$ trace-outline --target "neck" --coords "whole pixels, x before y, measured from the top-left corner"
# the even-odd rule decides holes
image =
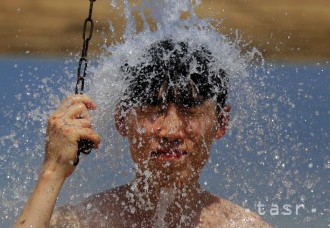
[[[135,199],[131,201],[134,207],[142,209],[139,216],[149,220],[152,219],[155,223],[164,222],[168,218],[172,218],[169,220],[180,220],[181,215],[185,214],[189,217],[198,210],[203,191],[197,181],[186,183],[184,185],[176,183],[160,183],[150,178],[142,177],[140,176],[135,179],[129,186],[131,194]]]

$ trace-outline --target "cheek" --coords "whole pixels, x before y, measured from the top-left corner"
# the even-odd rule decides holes
[[[208,159],[209,155],[209,153],[214,137],[215,133],[215,129],[214,122],[210,121],[206,121],[207,117],[202,120],[202,116],[201,119],[194,121],[189,121],[187,128],[188,132],[187,133],[191,139],[193,143],[193,151],[198,154],[196,154],[193,157],[195,161],[195,164],[200,164],[202,168],[204,166],[204,162]]]
[[[213,139],[212,135],[213,136],[215,132],[214,122],[212,121],[204,120],[208,118],[202,117],[187,120],[186,125],[186,131],[188,135],[195,139],[209,139],[209,138]]]
[[[155,130],[155,124],[152,122],[146,119],[140,120],[135,119],[130,122],[129,133],[129,139],[131,147],[134,151],[139,151],[140,154],[142,152],[151,145],[154,141],[154,137],[153,137]]]
[[[153,119],[149,118],[139,118],[139,120],[136,120],[135,127],[134,125],[135,129],[138,129],[138,133],[142,135],[148,135],[146,136],[152,135],[156,132],[159,125],[160,124],[162,123],[162,118]]]

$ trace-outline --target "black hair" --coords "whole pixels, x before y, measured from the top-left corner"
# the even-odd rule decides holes
[[[142,105],[154,105],[173,102],[186,107],[196,106],[209,99],[215,99],[218,110],[224,106],[227,94],[228,77],[225,71],[221,69],[216,72],[212,71],[211,64],[216,64],[211,52],[201,45],[190,52],[188,42],[175,42],[171,39],[167,39],[151,45],[141,58],[146,60],[135,66],[131,66],[127,63],[122,66],[121,69],[129,84],[119,104],[125,109],[137,104]]]

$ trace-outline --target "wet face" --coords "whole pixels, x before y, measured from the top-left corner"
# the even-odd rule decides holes
[[[132,159],[137,164],[139,172],[136,175],[145,175],[151,173],[154,181],[158,181],[162,184],[167,183],[179,183],[196,182],[203,167],[209,157],[212,142],[216,138],[220,138],[225,132],[225,123],[227,118],[222,113],[217,113],[215,103],[210,101],[206,101],[195,107],[181,107],[173,103],[158,105],[151,105],[144,107],[134,108],[128,113],[126,118],[119,121],[125,122],[125,130],[120,128],[117,120],[117,127],[120,133],[128,137]]]

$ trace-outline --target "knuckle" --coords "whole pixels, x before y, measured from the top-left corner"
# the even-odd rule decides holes
[[[68,96],[64,101],[63,104],[72,105],[78,102],[82,99],[82,95],[80,94],[76,94]]]
[[[85,104],[81,102],[80,101],[77,105],[77,108],[82,109],[87,111],[87,108]]]
[[[68,137],[73,135],[74,133],[74,131],[72,127],[65,125],[63,126],[62,124],[60,131],[61,129],[61,132],[64,137]]]
[[[80,117],[83,118],[89,118],[90,116],[90,112],[87,110],[83,110],[85,111],[81,112]]]
[[[86,127],[91,128],[92,126],[91,122],[89,121],[88,120],[85,124]]]

